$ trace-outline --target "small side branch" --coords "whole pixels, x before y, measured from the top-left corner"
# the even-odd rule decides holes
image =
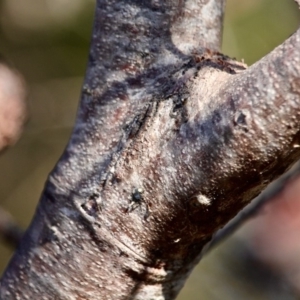
[[[8,244],[12,247],[16,247],[19,243],[23,234],[23,231],[8,212],[7,212],[2,208],[0,208],[0,238],[2,239]]]

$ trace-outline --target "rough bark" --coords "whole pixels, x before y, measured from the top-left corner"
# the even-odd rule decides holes
[[[217,230],[223,226],[260,192],[270,182],[291,166],[300,156],[300,63],[300,30],[283,44],[256,64],[245,70],[245,66],[217,52],[220,42],[224,2],[216,0],[196,1],[122,1],[98,0],[88,67],[76,123],[71,139],[63,155],[48,179],[33,221],[2,279],[1,295],[2,299],[28,299],[42,296],[46,299],[174,299],[191,271],[201,257],[203,248]]]
[[[211,240],[205,247],[205,253],[209,253],[211,249],[217,246],[238,230],[240,228],[249,221],[254,219],[252,218],[258,215],[264,207],[275,199],[281,198],[283,193],[288,189],[297,185],[295,182],[300,179],[300,160],[290,170],[278,179],[273,182],[257,197],[246,208],[242,210],[229,222],[221,229],[214,234]]]

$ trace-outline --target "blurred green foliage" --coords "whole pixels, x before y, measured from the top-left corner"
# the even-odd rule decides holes
[[[29,90],[30,119],[19,143],[0,157],[0,205],[9,211],[24,228],[29,224],[33,214],[47,176],[60,156],[68,140],[74,121],[86,64],[94,11],[95,0],[0,0],[0,53],[23,74],[27,82]],[[297,7],[292,0],[228,0],[224,28],[223,52],[238,59],[243,59],[250,65],[281,43],[296,30],[300,19]],[[206,258],[197,268],[181,293],[179,299],[272,299],[265,295],[258,296],[254,288],[246,285],[242,277],[238,278],[231,274],[237,263],[230,255],[231,244],[229,240],[226,247],[221,247]],[[0,269],[4,270],[12,250],[7,245],[0,244]]]
[[[223,47],[223,52],[239,59],[244,59],[249,66],[265,55],[281,43],[292,34],[293,34],[299,25],[299,11],[296,4],[291,0],[253,0],[249,1],[245,0],[228,0],[224,24]]]

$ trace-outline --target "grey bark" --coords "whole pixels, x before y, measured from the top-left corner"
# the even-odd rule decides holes
[[[259,193],[270,182],[290,167],[300,156],[300,63],[300,30],[256,64],[245,70],[245,66],[219,53],[224,5],[224,1],[215,0],[197,1],[122,1],[98,0],[88,66],[76,123],[69,143],[63,155],[49,177],[34,218],[1,281],[1,299],[118,299],[174,299],[191,271],[201,258],[203,248],[218,229],[222,227]]]

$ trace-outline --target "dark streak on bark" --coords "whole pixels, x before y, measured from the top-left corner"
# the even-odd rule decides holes
[[[192,269],[202,256],[202,250],[217,230],[223,226],[260,192],[269,181],[275,178],[300,157],[300,148],[294,146],[300,144],[299,117],[299,61],[300,33],[298,33],[256,65],[244,71],[244,65],[206,48],[217,49],[220,39],[223,1],[110,1],[98,0],[95,25],[91,46],[90,60],[75,128],[70,142],[63,156],[50,176],[33,222],[2,280],[3,288],[0,293],[8,299],[18,299],[18,293],[31,299],[47,290],[45,298],[74,299],[174,299]],[[129,209],[136,192],[141,191],[143,199],[133,209]],[[210,20],[203,12],[210,8]]]

